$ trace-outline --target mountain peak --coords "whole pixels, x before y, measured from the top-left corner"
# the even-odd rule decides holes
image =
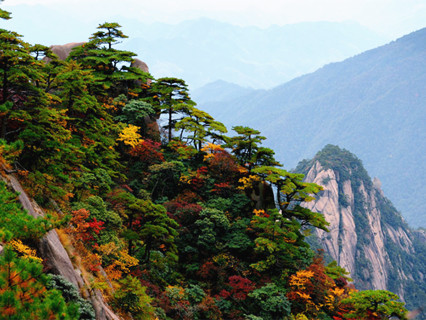
[[[362,158],[366,169],[372,175],[380,178],[383,190],[403,213],[409,223],[418,226],[426,226],[426,199],[421,192],[426,176],[426,163],[423,158],[426,153],[426,133],[424,126],[426,119],[426,29],[422,29],[381,47],[370,50],[341,62],[330,64],[314,72],[297,78],[271,90],[253,93],[244,97],[208,104],[206,110],[230,127],[242,123],[255,128],[268,138],[268,145],[276,151],[276,157],[290,167],[294,167],[300,159],[313,157],[316,152],[326,144],[336,144],[353,151]]]
[[[303,160],[295,171],[307,174],[304,180],[322,185],[324,189],[315,200],[305,206],[311,210],[322,213],[330,225],[328,234],[321,230],[316,230],[315,234],[319,242],[326,252],[344,268],[349,271],[357,288],[368,289],[380,289],[389,290],[397,293],[409,303],[422,304],[415,295],[424,289],[424,281],[420,283],[420,290],[417,281],[425,276],[420,257],[425,253],[425,244],[419,244],[414,233],[407,225],[389,200],[385,197],[380,189],[380,181],[376,178],[373,182],[364,168],[361,161],[353,153],[334,145],[328,145],[311,160]],[[409,259],[414,263],[407,264],[403,262]]]

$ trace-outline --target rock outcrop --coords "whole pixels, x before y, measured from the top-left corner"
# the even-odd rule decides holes
[[[55,54],[57,55],[60,60],[65,60],[69,55],[73,48],[83,45],[86,42],[71,42],[73,43],[69,43],[62,45],[54,45],[50,46],[51,51]]]
[[[84,281],[79,270],[75,269],[67,252],[62,244],[56,231],[57,230],[51,230],[39,241],[38,248],[41,256],[45,262],[46,269],[51,273],[57,274],[62,276],[77,287],[84,291],[88,294],[96,313],[96,318],[99,320],[118,320],[120,319],[110,308],[99,290],[88,290],[84,285]],[[44,215],[43,211],[33,200],[29,198],[22,186],[15,176],[11,173],[6,173],[3,178],[14,191],[19,193],[19,200],[25,210],[31,215],[36,218]]]
[[[384,236],[380,220],[380,212],[377,208],[374,194],[367,193],[363,184],[359,186],[358,192],[354,192],[350,180],[343,181],[339,181],[335,172],[331,169],[324,169],[318,160],[315,164],[308,173],[305,180],[309,182],[313,182],[323,186],[324,190],[316,201],[306,204],[310,210],[323,213],[326,219],[330,224],[328,233],[318,229],[317,233],[318,237],[326,250],[340,265],[350,272],[352,278],[356,278],[357,267],[356,260],[360,257],[359,248],[359,239],[356,231],[355,206],[355,196],[360,197],[365,204],[365,210],[368,210],[367,220],[368,224],[365,228],[362,237],[371,239],[368,245],[362,246],[365,257],[374,268],[368,271],[363,270],[364,279],[370,283],[372,289],[387,289],[387,271],[388,267],[391,263],[384,245]],[[390,229],[386,229],[387,233],[394,234]]]
[[[355,221],[350,207],[340,208],[339,199],[339,187],[335,172],[331,169],[325,170],[318,161],[306,175],[306,181],[313,182],[325,186],[321,196],[314,202],[308,203],[307,207],[313,211],[322,213],[330,224],[328,233],[322,230],[317,231],[318,236],[327,252],[337,261],[339,265],[343,267],[353,275],[355,268],[356,245],[358,240],[355,228]],[[353,204],[353,194],[351,188],[350,183],[345,182],[343,186],[347,193],[349,203]]]
[[[141,60],[137,58],[136,57],[132,63],[131,62],[131,67],[139,68],[140,69],[145,72],[149,73],[149,68],[147,64]]]
[[[411,302],[416,299],[414,292],[424,292],[426,288],[424,262],[421,257],[425,252],[425,240],[422,236],[421,231],[413,232],[408,226],[388,199],[384,197],[380,182],[377,178],[372,181],[363,167],[361,161],[349,152],[334,146],[327,146],[310,161],[303,161],[296,170],[305,174],[305,181],[316,183],[324,187],[315,201],[310,202],[305,205],[313,211],[320,212],[330,224],[329,228],[330,232],[318,230],[314,233],[327,254],[348,271],[358,289],[381,289],[393,291],[405,300]]]
[[[80,46],[86,43],[87,42],[71,42],[73,43],[69,43],[61,45],[54,45],[50,46],[50,51],[51,49],[52,53],[56,54],[60,60],[66,60],[73,48]],[[137,68],[145,72],[149,73],[149,68],[147,64],[141,60],[137,58],[135,58],[132,62],[130,66],[136,68]],[[49,61],[50,59],[45,57],[45,61]]]

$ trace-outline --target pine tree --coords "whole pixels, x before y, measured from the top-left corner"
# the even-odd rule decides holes
[[[82,64],[83,68],[92,70],[95,82],[90,92],[100,96],[118,97],[121,93],[127,96],[131,93],[138,94],[142,89],[139,83],[146,83],[150,76],[145,72],[135,67],[131,67],[131,63],[136,55],[132,52],[115,49],[114,45],[118,44],[123,39],[127,38],[120,29],[122,27],[117,23],[106,23],[97,26],[99,31],[95,32],[87,43],[79,47],[73,49],[68,59],[76,60]]]
[[[2,54],[0,56],[0,114],[1,138],[11,140],[13,135],[20,131],[17,129],[19,122],[30,118],[28,107],[28,101],[39,96],[40,91],[33,83],[42,78],[38,67],[38,63],[31,54],[29,44],[21,40],[20,35],[15,32],[2,29],[0,29],[0,49]]]
[[[30,319],[54,319],[69,320],[78,318],[78,305],[67,305],[58,290],[47,290],[48,277],[42,272],[42,264],[30,258],[18,258],[16,254],[10,248],[6,247],[0,258],[0,318],[13,320]]]
[[[74,154],[81,159],[79,161],[83,170],[90,170],[96,168],[103,168],[112,176],[116,176],[120,166],[118,162],[118,154],[113,148],[118,130],[113,121],[110,111],[93,96],[89,92],[89,88],[94,82],[94,78],[91,70],[83,70],[81,66],[78,62],[72,60],[64,63],[64,66],[53,82],[53,86],[62,89],[57,91],[58,98],[61,100],[61,105],[67,117],[66,127],[71,133],[71,142],[77,149]]]
[[[174,116],[188,109],[196,104],[190,99],[187,85],[184,80],[176,78],[158,78],[151,86],[150,90],[152,97],[150,98],[150,102],[156,109],[159,114],[167,114],[167,125],[163,127],[168,131],[168,142],[172,141],[172,132],[178,120],[174,118]]]
[[[176,228],[178,227],[177,223],[166,214],[165,208],[161,205],[155,204],[150,200],[145,200],[139,199],[130,193],[123,190],[118,190],[112,194],[111,201],[115,208],[119,209],[123,220],[128,229],[122,233],[128,242],[129,254],[133,254],[137,250],[143,252],[142,257],[142,261],[149,264],[152,250],[161,250],[169,257],[171,262],[176,261],[176,246],[173,239],[177,236]],[[143,243],[142,248],[135,245],[139,242]]]
[[[10,14],[11,13],[0,8],[0,19],[2,19],[7,20],[11,18]],[[4,1],[2,0],[0,0],[0,3]]]
[[[266,138],[260,135],[260,131],[248,127],[238,126],[231,128],[237,132],[238,136],[227,138],[225,146],[232,149],[232,153],[236,156],[242,166],[244,166],[250,171],[257,165],[282,166],[273,158],[274,152],[270,149],[259,146]]]
[[[175,130],[181,130],[180,139],[181,141],[184,137],[184,132],[188,132],[185,138],[188,143],[192,143],[196,149],[200,151],[202,147],[207,141],[210,137],[213,141],[218,140],[223,140],[223,134],[227,132],[226,128],[220,121],[215,121],[213,117],[207,113],[192,106],[187,106],[184,111],[185,117],[178,121],[175,126]]]
[[[303,182],[304,174],[291,173],[283,169],[269,166],[261,166],[253,169],[253,172],[259,175],[266,181],[274,185],[276,189],[276,199],[278,207],[285,218],[296,220],[300,221],[302,226],[313,226],[327,231],[327,223],[323,215],[319,214],[301,206],[302,203],[314,200],[314,195],[323,189],[322,187],[314,183]]]

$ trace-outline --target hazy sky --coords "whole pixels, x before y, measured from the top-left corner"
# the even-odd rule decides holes
[[[71,15],[87,21],[95,20],[99,22],[108,21],[109,17],[119,15],[147,22],[159,21],[173,23],[199,17],[206,17],[241,25],[254,25],[264,27],[274,24],[282,25],[305,21],[340,21],[353,20],[378,32],[393,38],[406,34],[426,26],[426,0],[5,0],[1,5],[6,9],[13,11],[13,6],[21,4],[42,5],[47,5],[61,15]]]

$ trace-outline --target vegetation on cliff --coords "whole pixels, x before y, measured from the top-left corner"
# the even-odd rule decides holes
[[[156,79],[130,65],[134,53],[117,50],[114,46],[123,35],[117,23],[103,23],[86,44],[75,49],[66,61],[61,61],[44,46],[27,44],[14,32],[0,29],[0,162],[9,172],[14,170],[30,195],[54,217],[33,219],[24,215],[15,197],[1,184],[1,240],[5,248],[0,260],[0,317],[11,319],[90,319],[94,316],[87,304],[64,279],[48,275],[47,264],[37,255],[34,239],[53,227],[57,227],[64,245],[78,254],[73,261],[79,268],[89,291],[99,289],[120,317],[138,319],[342,319],[350,318],[383,319],[393,315],[405,319],[405,310],[394,295],[381,299],[382,293],[371,292],[378,302],[368,306],[369,297],[361,295],[348,282],[343,269],[334,264],[325,265],[320,254],[314,253],[305,240],[309,226],[326,230],[327,225],[322,215],[303,208],[300,204],[313,199],[312,194],[321,190],[319,185],[303,182],[303,175],[291,173],[278,167],[273,151],[260,145],[263,139],[258,131],[245,127],[235,127],[236,136],[228,137],[223,125],[195,106],[183,80],[170,78]],[[273,200],[271,184],[278,191],[278,211]],[[158,127],[157,120],[162,113],[168,115],[164,126]]]
[[[424,279],[426,243],[419,235],[419,231],[411,230],[401,215],[384,195],[380,188],[380,183],[373,182],[365,169],[360,159],[350,152],[333,145],[326,145],[313,159],[301,161],[295,171],[306,174],[319,162],[323,173],[331,170],[337,191],[339,212],[332,212],[337,216],[342,215],[342,211],[349,211],[353,214],[352,218],[347,216],[345,222],[340,216],[340,224],[334,226],[338,236],[339,246],[346,248],[346,257],[350,256],[349,252],[353,253],[354,262],[351,276],[359,289],[375,289],[372,279],[379,269],[377,262],[367,258],[365,253],[369,251],[384,257],[381,272],[384,277],[383,286],[393,292],[400,294],[411,308],[422,307],[426,298],[425,294],[426,286]],[[349,225],[348,219],[353,219],[356,236],[355,243],[350,244],[344,233]],[[331,182],[329,176],[321,181],[325,187]],[[324,238],[320,240],[326,249],[330,239]],[[325,192],[318,197],[329,197],[330,188]],[[348,246],[355,246],[355,251],[349,250]],[[309,238],[309,242],[318,240]],[[344,187],[350,184],[350,188]]]

